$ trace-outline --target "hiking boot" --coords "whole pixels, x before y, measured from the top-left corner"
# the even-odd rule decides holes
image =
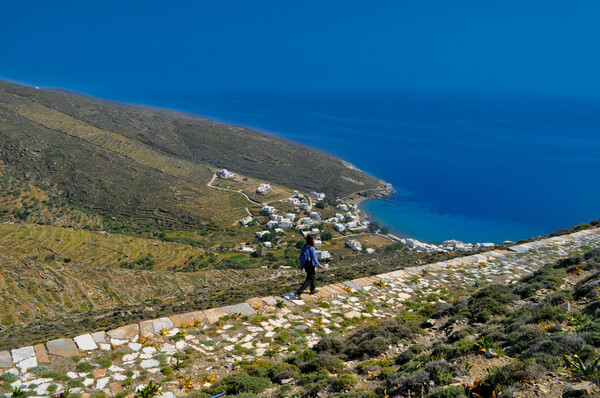
[[[311,295],[315,294],[320,290],[315,289],[315,290],[310,292],[309,294]]]
[[[296,297],[301,297],[302,292],[298,291],[296,293],[295,291]]]

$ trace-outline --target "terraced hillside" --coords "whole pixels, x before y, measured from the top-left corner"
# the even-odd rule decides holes
[[[75,208],[67,203],[66,199],[48,193],[17,177],[8,171],[6,166],[0,163],[0,220],[6,222],[19,222],[26,221],[32,223],[83,228],[101,229],[103,224],[101,217],[94,213],[80,208]]]
[[[61,314],[72,314],[101,309],[115,308],[123,305],[138,304],[147,299],[201,291],[217,283],[225,289],[229,284],[238,282],[239,273],[215,270],[198,272],[174,272],[195,261],[205,261],[218,266],[223,257],[208,253],[203,249],[188,245],[86,230],[48,226],[13,224],[0,224],[0,307],[2,316],[0,324],[4,326],[52,317]],[[251,279],[262,272],[257,270],[245,272]]]

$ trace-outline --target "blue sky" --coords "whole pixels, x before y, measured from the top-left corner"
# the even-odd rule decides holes
[[[171,90],[387,90],[444,89],[528,91],[600,91],[600,2],[594,1],[398,1],[140,1],[128,0],[95,2],[75,1],[4,2],[0,19],[0,78],[43,86],[59,87],[99,95],[117,92],[136,92]]]

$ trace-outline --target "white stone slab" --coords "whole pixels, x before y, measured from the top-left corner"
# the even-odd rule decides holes
[[[160,365],[159,361],[154,359],[149,359],[151,360],[145,360],[140,363],[140,365],[143,369],[147,369],[159,366]]]
[[[96,385],[96,389],[101,390],[106,387],[110,379],[110,377],[105,377],[97,380]]]
[[[174,325],[172,321],[168,318],[164,317],[164,318],[155,319],[152,321],[155,334],[156,333],[159,334],[164,327],[167,330],[173,329]]]
[[[92,334],[86,334],[75,337],[74,340],[79,349],[84,351],[91,350],[95,350],[99,348],[91,335]]]
[[[98,332],[90,333],[94,341],[98,344],[102,343],[106,343],[108,342],[106,338],[106,333],[105,331],[102,331]]]
[[[25,347],[11,350],[11,352],[12,358],[14,363],[17,363],[29,358],[34,357],[35,357],[35,351],[33,347],[31,346],[27,346],[29,347]]]
[[[130,349],[137,352],[138,351],[142,348],[142,344],[138,343],[129,343],[128,345]]]
[[[30,357],[21,361],[16,364],[16,367],[20,369],[22,371],[20,372],[25,372],[29,369],[37,366],[37,360],[35,356],[34,357]]]

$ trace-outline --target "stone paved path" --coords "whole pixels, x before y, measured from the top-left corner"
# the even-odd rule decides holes
[[[269,297],[253,298],[239,304],[145,321],[112,330],[81,335],[71,339],[60,339],[37,345],[0,352],[0,374],[7,373],[14,375],[14,381],[2,388],[20,388],[37,396],[51,396],[70,386],[72,393],[84,393],[83,398],[101,390],[109,396],[115,396],[124,390],[131,391],[153,379],[163,383],[163,396],[170,398],[187,394],[181,387],[185,378],[177,379],[178,358],[188,365],[180,372],[191,379],[195,389],[209,385],[237,360],[284,355],[289,350],[312,346],[325,336],[348,331],[373,318],[385,318],[415,302],[441,302],[464,294],[481,283],[515,281],[546,263],[600,246],[600,229],[591,229],[567,235],[514,246],[506,250],[496,250],[437,263],[408,268],[374,276],[321,287],[315,296],[304,295],[300,298]]]

